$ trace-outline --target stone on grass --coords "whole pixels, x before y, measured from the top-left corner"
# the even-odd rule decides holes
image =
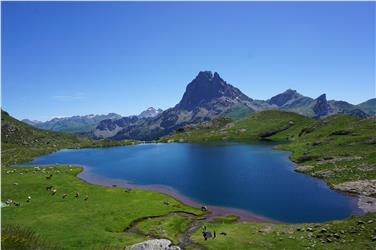
[[[181,250],[181,248],[177,246],[173,246],[171,241],[166,239],[152,239],[154,240],[149,240],[126,247],[125,250]]]

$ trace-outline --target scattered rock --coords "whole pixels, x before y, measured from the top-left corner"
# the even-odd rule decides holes
[[[173,246],[171,241],[166,239],[152,239],[154,240],[149,240],[126,247],[125,250],[181,250],[181,248],[177,246]]]
[[[361,180],[357,181],[354,181],[346,182],[335,185],[334,184],[334,188],[341,191],[354,193],[359,194],[366,196],[376,196],[376,180]]]
[[[316,177],[323,178],[327,178],[334,175],[334,171],[332,170],[319,170],[321,171],[314,172],[312,175]]]
[[[247,129],[243,128],[242,128],[238,130],[239,133],[243,133],[247,131]]]
[[[302,172],[302,173],[310,171],[314,169],[314,167],[312,166],[297,166],[295,169],[296,172]]]
[[[358,167],[360,171],[365,172],[376,171],[376,164],[369,164],[371,165],[366,165],[360,166]]]

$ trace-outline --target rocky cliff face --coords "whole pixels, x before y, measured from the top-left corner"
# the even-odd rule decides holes
[[[316,102],[313,108],[314,113],[317,118],[324,117],[330,114],[333,110],[331,106],[329,104],[326,98],[326,94],[322,94],[315,100]]]
[[[201,71],[192,82],[187,85],[186,90],[180,102],[176,106],[175,108],[178,109],[191,111],[200,106],[203,106],[218,98],[227,98],[232,100],[245,101],[253,101],[238,89],[227,83],[221,78],[217,72],[213,73],[209,71]]]

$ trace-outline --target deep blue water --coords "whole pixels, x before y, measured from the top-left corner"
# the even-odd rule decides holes
[[[90,149],[64,150],[36,158],[29,164],[79,164],[87,166],[93,174],[109,178],[124,179],[131,183],[144,185],[157,184],[169,186],[175,189],[180,193],[204,204],[244,209],[254,213],[285,222],[320,222],[347,217],[354,212],[354,200],[350,197],[329,189],[323,181],[293,171],[294,164],[288,159],[289,153],[284,151],[277,151],[266,145],[232,144],[184,144],[173,143],[169,144],[148,144],[119,147]]]

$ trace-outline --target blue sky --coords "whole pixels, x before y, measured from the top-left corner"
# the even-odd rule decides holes
[[[275,3],[271,2],[226,2],[154,3],[142,2],[48,3],[2,2],[2,107],[15,117],[45,120],[54,117],[115,112],[124,115],[136,114],[150,106],[166,109],[175,105],[180,99],[188,83],[202,70],[217,71],[224,79],[254,99],[267,99],[289,88],[295,89],[307,96],[316,97],[323,93],[327,94],[328,99],[340,99],[356,104],[375,97],[375,2],[354,3],[304,2]]]

